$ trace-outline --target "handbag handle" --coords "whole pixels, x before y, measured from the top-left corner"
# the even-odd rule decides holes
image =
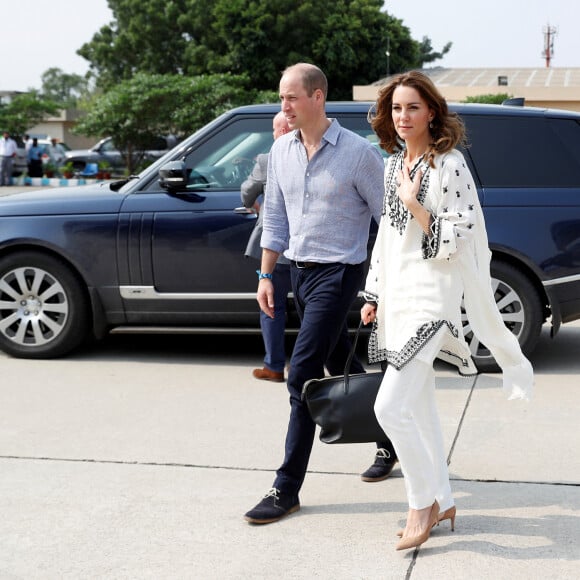
[[[352,343],[351,349],[348,356],[345,364],[344,375],[344,393],[347,394],[349,389],[349,377],[351,364],[355,354],[356,348],[360,334],[361,329],[363,325],[362,319],[359,323],[355,336]]]

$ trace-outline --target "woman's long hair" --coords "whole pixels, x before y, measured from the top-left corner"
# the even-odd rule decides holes
[[[428,76],[418,71],[411,71],[394,76],[380,91],[374,109],[369,114],[369,119],[372,127],[379,138],[380,147],[389,153],[393,153],[402,148],[400,139],[396,131],[392,118],[392,111],[393,93],[398,86],[405,86],[414,88],[425,102],[434,115],[429,130],[431,137],[431,142],[428,154],[429,163],[433,166],[433,159],[434,155],[448,152],[460,144],[465,144],[465,130],[463,122],[457,114],[450,112],[445,99]]]

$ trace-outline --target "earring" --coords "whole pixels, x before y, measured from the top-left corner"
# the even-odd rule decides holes
[[[431,120],[429,123],[429,128],[432,129],[433,129],[433,123]]]

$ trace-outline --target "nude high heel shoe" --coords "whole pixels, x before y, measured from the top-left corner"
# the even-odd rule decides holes
[[[397,543],[396,548],[397,551],[412,548],[419,546],[428,540],[433,526],[438,523],[439,503],[435,500],[431,508],[429,516],[429,520],[425,529],[425,530],[416,536],[404,537]]]
[[[448,519],[451,520],[451,531],[454,531],[454,525],[456,514],[456,508],[457,507],[453,506],[452,507],[446,510],[438,515],[438,520],[437,525],[438,525],[443,521]]]
[[[437,523],[432,525],[439,525],[443,521],[449,519],[451,520],[451,531],[454,531],[454,525],[456,514],[456,506],[452,506],[452,507],[439,514]],[[403,537],[404,529],[399,529],[396,535],[399,537]]]

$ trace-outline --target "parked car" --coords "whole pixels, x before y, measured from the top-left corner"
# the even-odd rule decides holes
[[[83,171],[88,163],[96,163],[107,162],[112,169],[118,172],[123,172],[126,168],[126,164],[125,159],[121,151],[117,149],[111,137],[108,137],[101,140],[88,150],[71,150],[66,153],[66,162],[72,162],[75,171]],[[138,163],[144,161],[151,162],[159,158],[173,148],[177,144],[177,140],[174,136],[156,138],[147,150],[137,153],[134,160]]]
[[[13,160],[13,171],[12,176],[17,177],[28,172],[28,165],[27,154],[24,143],[21,137],[16,136],[12,136],[16,143],[17,147],[16,156]]]
[[[258,105],[233,109],[207,125],[134,178],[108,184],[13,195],[0,200],[0,349],[16,357],[49,358],[67,354],[90,336],[102,337],[108,332],[166,332],[229,333],[259,332],[255,268],[242,254],[257,216],[240,206],[240,186],[253,167],[255,155],[268,151],[272,143],[271,123],[279,105]],[[580,113],[495,105],[452,105],[465,121],[471,145],[464,152],[474,176],[486,217],[490,245],[493,253],[492,272],[496,301],[508,328],[515,334],[528,355],[534,350],[543,324],[550,317],[554,335],[562,323],[580,318]],[[374,143],[378,142],[366,119],[371,103],[328,103],[327,113]],[[485,346],[477,341],[465,317],[464,331],[481,370],[492,370],[496,364]],[[296,331],[298,320],[290,298],[288,332]],[[351,323],[358,319],[358,307],[352,311]]]

